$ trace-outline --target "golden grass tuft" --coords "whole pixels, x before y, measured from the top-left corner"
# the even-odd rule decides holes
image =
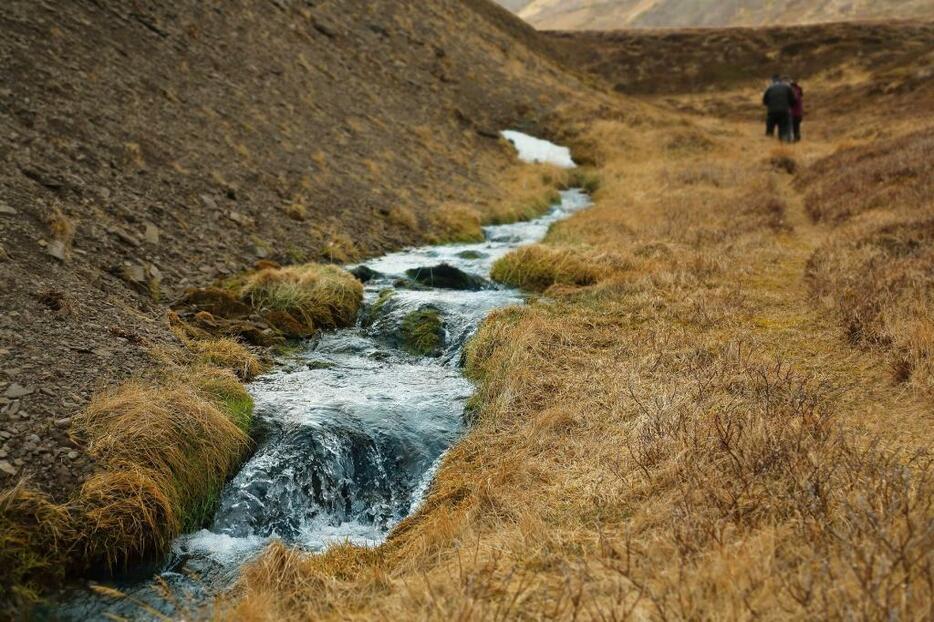
[[[231,370],[240,378],[247,381],[262,373],[263,367],[256,356],[240,343],[231,339],[222,338],[218,339],[195,340],[191,341],[186,345],[195,353],[197,363]]]
[[[182,521],[172,484],[157,472],[129,463],[125,465],[111,465],[117,469],[98,473],[85,482],[79,494],[84,548],[83,556],[86,561],[106,563],[109,568],[125,567],[132,561],[147,559],[164,553],[182,529]]]
[[[363,288],[361,283],[346,271],[336,266],[313,264],[263,269],[246,277],[240,290],[241,296],[247,299],[258,309],[287,312],[311,328],[339,328],[353,325],[362,302]]]
[[[435,210],[432,215],[432,240],[441,243],[458,243],[480,242],[484,240],[483,225],[483,219],[480,211],[468,205],[447,203]]]
[[[543,291],[554,285],[567,285],[586,286],[596,284],[605,273],[605,269],[600,265],[600,258],[579,249],[567,248],[556,248],[538,244],[520,248],[499,259],[494,265],[491,274],[493,279],[504,284],[523,289],[535,291]]]
[[[135,381],[94,397],[86,410],[74,418],[72,432],[77,438],[86,442],[89,454],[106,470],[117,473],[142,471],[159,486],[162,496],[170,500],[179,524],[183,530],[199,526],[205,517],[205,501],[216,497],[226,478],[240,462],[249,445],[249,436],[238,426],[237,415],[232,416],[222,410],[223,401],[209,399],[204,392],[184,385],[166,386],[148,386]],[[121,533],[103,534],[98,535],[107,541],[120,542]],[[168,526],[167,538],[178,534],[178,527]]]
[[[45,495],[32,490],[21,480],[15,487],[0,493],[0,617],[9,616],[11,620],[26,606],[35,602],[48,585],[62,580],[66,574],[68,557],[75,545],[77,529],[72,519],[70,508],[54,503]]]

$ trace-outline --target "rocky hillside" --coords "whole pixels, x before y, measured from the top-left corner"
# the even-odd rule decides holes
[[[384,0],[241,0],[223,3],[90,0],[63,3],[9,0],[0,15],[0,316],[0,489],[25,477],[62,500],[94,467],[68,435],[70,418],[84,407],[92,393],[127,377],[146,373],[160,349],[175,342],[166,321],[166,310],[188,287],[206,285],[242,271],[263,259],[285,264],[323,259],[342,262],[431,238],[442,204],[451,200],[483,206],[498,197],[497,178],[514,157],[495,132],[510,125],[529,124],[558,101],[574,83],[536,53],[535,31],[487,0]]]
[[[925,0],[819,0],[813,1],[791,0],[731,0],[712,2],[704,0],[547,0],[515,1],[501,0],[503,4],[540,29],[557,29],[610,30],[627,28],[751,26],[801,24],[852,20],[934,18],[934,4]]]

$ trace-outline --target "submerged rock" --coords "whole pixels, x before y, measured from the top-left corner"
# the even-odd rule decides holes
[[[353,276],[363,283],[367,283],[383,276],[382,274],[364,265],[355,267],[349,271]]]
[[[440,311],[436,307],[428,306],[412,312],[405,316],[399,330],[401,338],[402,346],[408,353],[418,356],[440,356],[444,345],[445,330]]]
[[[443,263],[436,266],[406,270],[406,276],[416,283],[433,288],[476,291],[489,288],[491,283],[481,277],[469,274],[449,264]]]

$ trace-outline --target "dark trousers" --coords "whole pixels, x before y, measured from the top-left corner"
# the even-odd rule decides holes
[[[776,128],[778,131],[778,138],[783,141],[791,141],[791,118],[789,113],[785,112],[768,112],[766,122],[766,136],[774,136]]]
[[[803,119],[802,117],[792,117],[792,130],[793,142],[801,142],[801,127]]]

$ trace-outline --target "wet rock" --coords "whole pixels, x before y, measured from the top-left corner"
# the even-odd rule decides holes
[[[444,289],[478,291],[490,287],[489,282],[481,277],[469,274],[449,264],[443,263],[436,266],[406,270],[406,276],[413,281],[428,287]]]
[[[239,319],[249,316],[252,308],[247,304],[241,301],[228,291],[220,288],[208,288],[194,288],[186,290],[183,296],[173,308],[178,309],[184,308],[194,311],[205,311],[214,316],[227,319]]]
[[[457,257],[468,260],[472,260],[479,259],[487,257],[487,255],[483,253],[477,251],[471,250],[466,250],[457,254]]]
[[[334,365],[336,364],[326,361],[315,360],[317,361],[309,361],[306,365],[308,369],[313,370],[317,370],[330,369],[336,366]]]
[[[361,265],[349,271],[356,278],[363,283],[367,283],[383,276],[382,274],[364,265]]]
[[[445,331],[440,312],[436,307],[427,306],[410,313],[405,316],[399,329],[399,333],[403,347],[408,353],[418,356],[440,356],[444,343]]]
[[[34,392],[34,388],[27,388],[17,383],[13,383],[7,387],[4,396],[10,399],[18,399],[29,395]]]

